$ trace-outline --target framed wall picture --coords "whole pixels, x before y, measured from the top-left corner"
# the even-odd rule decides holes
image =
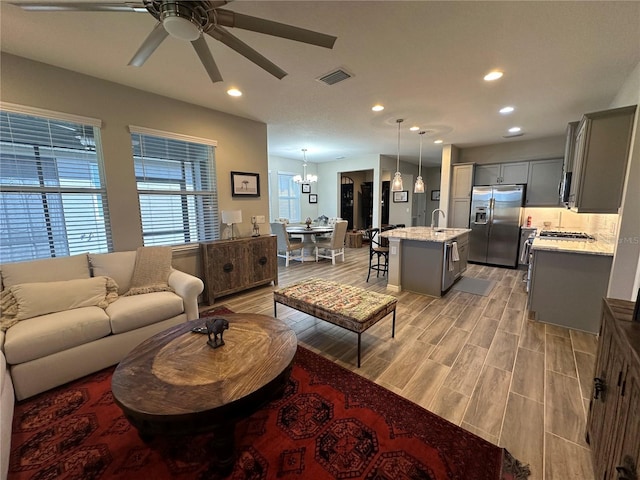
[[[231,176],[232,196],[251,197],[260,197],[259,173],[239,172],[232,171]]]
[[[431,190],[431,200],[434,201],[439,201],[440,199],[440,190]]]
[[[310,193],[311,191],[311,189],[310,184],[306,183],[302,183],[304,184],[301,184],[301,192],[304,193]]]
[[[317,194],[310,194],[309,197],[309,203],[313,204],[317,203]]]
[[[393,202],[396,203],[408,202],[408,191],[400,191],[396,192],[393,192]]]

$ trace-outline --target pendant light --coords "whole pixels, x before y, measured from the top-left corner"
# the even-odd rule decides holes
[[[305,183],[315,183],[318,179],[317,175],[307,174],[306,171],[307,164],[306,155],[307,149],[302,149],[303,155],[303,175],[297,175],[293,177],[293,181],[298,184]]]
[[[425,185],[421,175],[421,160],[422,156],[423,136],[426,132],[424,131],[419,131],[420,138],[419,161],[419,171],[418,176],[415,183],[414,189],[414,193],[425,193]]]
[[[397,146],[397,166],[395,174],[393,180],[392,185],[391,192],[403,191],[403,185],[402,178],[399,167],[400,153],[400,125],[403,121],[403,119],[397,119],[396,121],[398,125],[398,134],[397,132],[398,137]]]

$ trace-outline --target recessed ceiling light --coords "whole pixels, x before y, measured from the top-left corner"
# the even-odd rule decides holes
[[[373,111],[378,112],[384,110],[384,106],[380,105],[381,104],[377,104],[372,107],[372,109]]]
[[[511,133],[517,133],[521,131],[521,127],[512,127],[507,130]]]
[[[442,144],[443,142],[443,140],[439,139],[435,140],[434,139],[434,144]]]
[[[493,81],[498,79],[502,77],[503,76],[503,72],[499,71],[493,71],[484,76],[484,80],[487,81]]]
[[[499,110],[499,113],[504,114],[508,114],[513,112],[514,111],[514,107],[510,106],[505,106]]]
[[[232,89],[227,90],[228,95],[236,97],[242,96],[242,92],[239,90],[235,88],[230,88]]]
[[[410,126],[410,131],[416,131],[420,129],[420,127],[418,126],[412,126],[411,128]]]

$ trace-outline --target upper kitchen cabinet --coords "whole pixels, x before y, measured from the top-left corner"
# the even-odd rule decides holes
[[[560,205],[560,199],[559,188],[562,177],[563,165],[564,160],[561,158],[547,160],[531,161],[529,167],[529,174],[527,183],[526,198],[525,205],[530,207],[537,206],[543,206],[552,207]]]
[[[480,165],[475,166],[474,181],[474,185],[516,184],[524,184],[528,182],[529,162],[512,162],[507,163]]]
[[[585,114],[580,123],[576,136],[576,143],[568,205],[572,210],[582,213],[617,213],[620,206],[630,147],[633,121],[636,109],[636,105],[609,110]]]

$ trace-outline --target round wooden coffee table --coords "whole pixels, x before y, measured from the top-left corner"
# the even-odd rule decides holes
[[[238,313],[219,315],[229,321],[229,329],[224,331],[224,346],[214,349],[207,345],[208,335],[191,332],[191,328],[205,324],[203,319],[194,320],[173,327],[150,338],[139,345],[120,362],[112,376],[112,391],[115,403],[122,409],[126,417],[138,430],[141,437],[146,440],[155,435],[171,435],[194,434],[212,430],[217,466],[223,473],[230,472],[234,463],[234,433],[236,421],[250,415],[264,404],[282,393],[289,375],[297,345],[296,334],[282,321],[265,315]]]

